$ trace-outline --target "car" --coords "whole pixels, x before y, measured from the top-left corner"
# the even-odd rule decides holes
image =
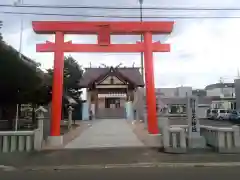
[[[223,120],[227,118],[227,110],[223,109],[217,109],[217,112],[215,118],[217,120]]]
[[[240,112],[235,110],[234,111],[233,110],[229,116],[230,123],[231,122],[232,122],[236,124],[240,124]]]
[[[207,118],[210,119],[215,119],[215,118],[217,114],[217,109],[208,109],[207,114]]]
[[[232,110],[227,110],[227,112],[226,112],[224,120],[229,120],[229,118],[232,112]]]

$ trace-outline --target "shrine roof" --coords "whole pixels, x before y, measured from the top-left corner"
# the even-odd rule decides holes
[[[110,67],[106,67],[102,68],[85,68],[85,71],[82,78],[80,79],[79,84],[80,87],[85,88],[89,87],[93,83],[98,80],[101,76],[105,76],[109,73],[111,68],[113,68],[115,72],[120,74],[125,80],[130,82],[137,86],[142,87],[144,86],[144,82],[141,74],[139,70],[139,68],[133,67],[119,68],[121,67],[116,68]]]

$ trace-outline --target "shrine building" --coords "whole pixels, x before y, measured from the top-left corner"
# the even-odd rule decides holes
[[[125,105],[127,101],[131,101],[134,104],[137,100],[137,94],[136,92],[139,87],[144,87],[144,83],[142,75],[140,73],[139,68],[133,67],[101,67],[97,68],[86,68],[82,78],[79,83],[80,88],[86,88],[87,96],[87,102],[89,107],[89,111],[92,111],[93,115],[98,119],[109,118],[125,118]]]

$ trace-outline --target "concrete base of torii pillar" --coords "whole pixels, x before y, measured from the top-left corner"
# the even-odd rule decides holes
[[[47,139],[47,145],[53,147],[62,146],[63,144],[63,136],[49,136]]]

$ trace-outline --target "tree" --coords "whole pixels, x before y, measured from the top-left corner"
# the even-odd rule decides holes
[[[81,93],[82,93],[80,87],[79,89],[78,83],[81,78],[83,73],[83,69],[82,68],[73,57],[69,56],[64,58],[64,76],[63,85],[64,93],[69,95],[76,100],[79,100]],[[47,69],[48,73],[51,77],[52,80],[53,73],[53,69]]]
[[[6,103],[10,104],[21,103],[36,103],[42,101],[39,96],[35,96],[34,93],[40,91],[41,88],[44,91],[46,90],[45,80],[43,77],[43,72],[40,71],[39,68],[35,62],[29,59],[23,55],[19,58],[19,53],[13,48],[2,41],[0,44],[0,87],[1,85],[0,92],[0,103],[6,104]],[[42,92],[44,94],[47,92]]]
[[[50,89],[45,78],[46,74],[39,69],[39,65],[32,60],[23,55],[19,56],[19,52],[4,42],[0,40],[0,100],[0,105],[4,110],[5,114],[3,116],[11,121],[14,119],[16,111],[16,104],[32,104],[33,108],[39,104],[43,105],[44,104],[48,104],[51,98]],[[33,109],[33,117],[34,115],[34,109]]]

